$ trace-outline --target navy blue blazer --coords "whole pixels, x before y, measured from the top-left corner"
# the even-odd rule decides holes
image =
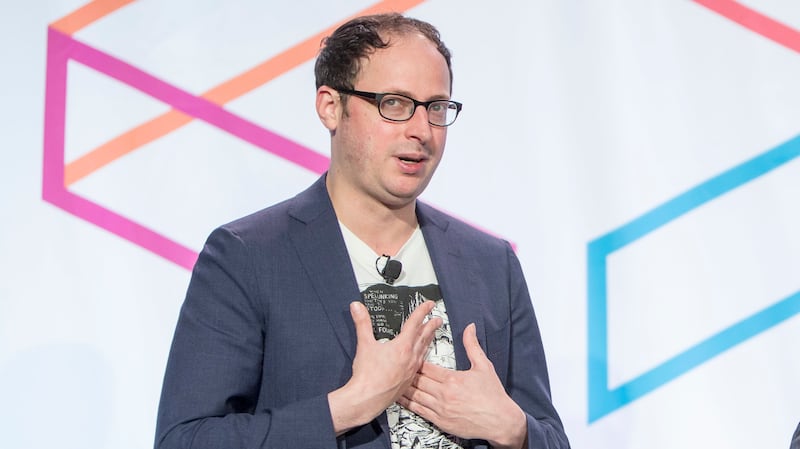
[[[295,197],[214,230],[197,260],[179,317],[165,375],[157,423],[156,448],[276,448],[390,448],[385,412],[372,422],[336,438],[326,396],[349,380],[356,347],[355,331],[348,305],[361,297],[323,176],[305,191]],[[548,375],[537,322],[518,260],[507,242],[490,236],[418,202],[417,215],[443,295],[452,328],[458,369],[470,368],[461,339],[468,323],[476,323],[478,338],[509,394],[527,412],[529,448],[568,448],[568,442],[550,396]]]

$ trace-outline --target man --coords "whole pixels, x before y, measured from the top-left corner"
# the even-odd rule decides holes
[[[417,201],[433,174],[445,149],[446,127],[454,121],[462,105],[450,100],[452,78],[449,52],[431,25],[396,14],[361,17],[345,24],[326,39],[316,64],[316,111],[331,137],[331,161],[328,173],[299,196],[214,230],[198,259],[177,326],[163,387],[156,439],[157,448],[522,448],[568,448],[560,419],[551,402],[545,360],[536,320],[518,261],[508,243],[486,235]]]

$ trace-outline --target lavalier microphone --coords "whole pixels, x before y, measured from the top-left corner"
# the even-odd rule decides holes
[[[388,255],[385,254],[376,259],[375,265],[378,272],[384,279],[387,284],[392,285],[398,278],[402,270],[402,262],[393,259]],[[379,267],[379,262],[385,257],[386,261],[382,268]]]

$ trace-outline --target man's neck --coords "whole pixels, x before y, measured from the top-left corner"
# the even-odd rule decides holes
[[[416,217],[416,200],[399,208],[392,208],[372,198],[364,197],[354,197],[350,195],[341,195],[341,191],[335,193],[328,190],[337,217],[348,229],[369,246],[378,254],[395,255],[410,237],[418,225]]]

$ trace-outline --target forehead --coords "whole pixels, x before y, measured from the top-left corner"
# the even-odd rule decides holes
[[[419,33],[398,35],[394,34],[386,36],[389,43],[388,47],[375,50],[363,61],[356,82],[358,88],[363,90],[376,89],[383,91],[405,92],[423,96],[433,96],[450,95],[450,76],[446,61],[433,42]]]

